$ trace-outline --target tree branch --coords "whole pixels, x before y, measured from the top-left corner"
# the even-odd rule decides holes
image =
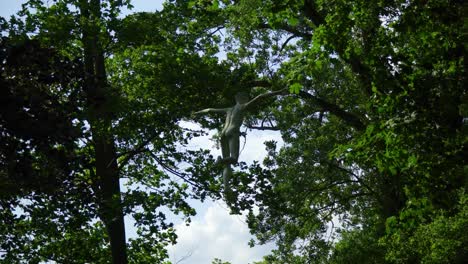
[[[277,131],[281,130],[277,127],[273,127],[261,126],[251,126],[247,125],[249,126],[245,126],[250,129],[261,130],[265,130]]]
[[[324,16],[321,15],[317,10],[316,6],[315,1],[311,0],[305,0],[304,3],[304,7],[303,12],[304,10],[304,15],[311,21],[315,24],[316,27],[324,23],[325,21]]]
[[[272,27],[271,25],[264,23],[262,23],[257,26],[261,29],[281,30],[285,31],[294,35],[295,36],[304,38],[308,40],[312,39],[312,34],[306,32],[302,32],[298,30],[298,29],[285,24],[283,24],[277,27]]]
[[[174,168],[172,168],[164,162],[155,154],[152,151],[148,150],[147,150],[149,153],[158,164],[165,170],[175,176],[181,179],[185,182],[193,186],[200,188],[202,188],[202,186],[197,183],[192,181],[188,179],[187,178],[188,175],[180,172],[178,171]]]
[[[370,71],[368,67],[363,64],[359,58],[358,59],[356,54],[351,54],[351,55],[349,59],[344,59],[344,61],[348,63],[351,67],[351,70],[357,75],[363,86],[365,92],[368,96],[372,95],[372,81],[370,75]]]
[[[214,31],[209,33],[208,36],[209,37],[213,36],[215,34],[221,30],[221,29],[226,28],[224,26],[221,26],[217,27]]]
[[[253,80],[249,82],[248,81],[248,85],[252,87],[272,87],[271,82],[270,82],[266,80]]]
[[[280,49],[280,51],[281,53],[289,42],[290,41],[298,36],[292,35],[290,37],[286,39],[286,40],[282,45]]]
[[[302,98],[312,101],[324,110],[329,112],[334,115],[338,117],[353,127],[360,131],[364,130],[366,126],[360,119],[360,118],[353,114],[344,110],[338,106],[323,99],[317,97],[309,93],[304,91],[300,91],[298,95]]]
[[[344,172],[353,176],[356,180],[352,182],[356,182],[361,185],[369,191],[369,192],[377,197],[378,195],[378,193],[372,189],[369,185],[366,184],[362,178],[361,178],[356,174],[352,171],[342,167],[337,164],[334,163],[326,160],[323,160],[319,162],[321,162],[325,163]]]
[[[116,157],[116,159],[122,156],[126,155],[126,156],[120,163],[118,167],[119,171],[120,170],[125,166],[127,162],[137,154],[146,151],[146,146],[160,134],[156,133],[147,139],[141,144],[132,150],[122,153]]]
[[[304,91],[300,91],[299,96],[304,99],[310,100],[314,102],[314,104],[318,105],[323,111],[327,111],[336,116],[340,118],[347,123],[353,127],[360,131],[364,130],[366,126],[359,117],[352,113],[348,112],[336,105],[325,100],[315,96],[309,93]],[[272,85],[270,81],[264,80],[254,80],[249,83],[254,87],[271,87]]]

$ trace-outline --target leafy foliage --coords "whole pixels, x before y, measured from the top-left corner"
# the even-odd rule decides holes
[[[466,115],[463,111],[466,99],[466,84],[465,49],[462,39],[464,26],[462,17],[466,8],[459,2],[427,1],[423,2],[389,1],[221,1],[215,10],[225,18],[227,59],[237,64],[250,63],[263,87],[274,89],[289,87],[292,94],[269,106],[254,117],[263,120],[274,120],[276,128],[281,131],[285,145],[278,150],[274,142],[266,143],[269,154],[262,166],[255,164],[239,172],[233,181],[239,200],[231,206],[234,211],[250,209],[249,226],[261,244],[275,240],[279,247],[265,263],[349,262],[440,262],[461,261],[465,254],[456,237],[447,232],[447,246],[422,243],[406,251],[405,241],[420,241],[422,232],[431,232],[437,238],[436,227],[442,217],[453,217],[462,211],[461,207],[454,207],[462,190],[466,187],[466,156],[467,152]],[[203,6],[196,1],[191,5],[213,12],[213,6]],[[432,246],[442,248],[443,253],[430,254]],[[213,27],[219,27],[218,21],[213,21]]]
[[[233,212],[248,211],[248,224],[258,243],[277,242],[277,249],[259,263],[462,263],[466,256],[466,201],[468,144],[467,139],[466,46],[462,40],[467,28],[463,20],[466,7],[459,1],[324,1],[320,0],[262,1],[180,1],[167,1],[162,11],[118,17],[120,8],[128,1],[54,1],[48,8],[40,1],[30,1],[21,14],[25,20],[14,18],[1,26],[10,36],[2,40],[2,74],[1,139],[2,215],[2,247],[13,253],[1,257],[12,262],[22,260],[75,259],[79,262],[107,262],[115,237],[114,220],[129,214],[135,219],[139,235],[127,245],[131,262],[162,262],[167,256],[164,246],[177,241],[172,224],[167,222],[162,207],[184,215],[187,221],[195,212],[187,202],[187,198],[219,197],[220,168],[206,150],[183,151],[189,139],[204,132],[185,129],[182,121],[191,120],[192,111],[210,107],[226,107],[236,92],[246,91],[253,95],[289,87],[290,94],[261,104],[246,117],[246,128],[280,130],[284,143],[266,142],[268,157],[261,163],[239,164],[231,184],[238,199],[229,203]],[[220,118],[201,118],[194,120],[211,129],[221,126]],[[57,250],[58,243],[67,244],[70,250]],[[126,190],[120,191],[119,179],[125,179]]]
[[[207,151],[182,152],[179,148],[200,131],[186,130],[178,124],[199,106],[187,102],[207,102],[201,91],[225,80],[223,75],[212,68],[229,69],[217,64],[210,50],[206,55],[197,54],[200,50],[189,43],[199,36],[178,34],[170,19],[176,19],[171,12],[149,14],[143,13],[121,19],[117,17],[119,10],[125,3],[112,1],[55,1],[46,7],[42,1],[29,1],[20,13],[24,20],[15,17],[1,26],[9,37],[2,40],[2,113],[1,117],[2,147],[1,247],[6,253],[0,256],[6,262],[38,262],[43,261],[109,263],[112,258],[114,263],[160,263],[167,258],[166,246],[175,243],[177,235],[166,215],[168,211],[177,215],[181,214],[188,224],[195,211],[185,200],[192,197],[205,199],[208,194],[217,197],[218,183],[207,173],[213,166],[214,160],[200,159]],[[126,246],[122,215],[130,215],[135,221],[138,237],[130,238]],[[154,23],[160,24],[159,32],[153,35],[148,30],[144,36],[127,34],[132,27],[154,28]],[[157,39],[158,33],[165,33],[169,38]],[[177,167],[185,163],[186,172]],[[126,186],[121,191],[119,180]]]
[[[2,73],[0,82],[2,83],[1,116],[2,171],[2,196],[8,196],[23,192],[36,191],[37,186],[50,193],[54,191],[54,187],[58,182],[66,180],[72,170],[79,166],[80,157],[71,151],[75,146],[74,142],[79,135],[79,126],[71,121],[76,117],[75,112],[81,99],[80,93],[67,91],[77,83],[83,77],[79,70],[80,63],[61,58],[53,49],[40,48],[40,42],[29,40],[16,43],[5,37],[1,41],[1,49]],[[54,106],[60,106],[57,110]]]

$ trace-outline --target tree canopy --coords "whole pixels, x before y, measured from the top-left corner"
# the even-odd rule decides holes
[[[268,157],[251,165],[239,162],[231,183],[237,199],[227,201],[233,213],[248,212],[248,225],[255,238],[250,244],[276,242],[277,249],[258,263],[463,263],[468,257],[468,209],[466,189],[468,182],[468,105],[464,14],[468,9],[462,1],[339,1],[305,0],[277,1],[181,0],[165,2],[162,11],[135,13],[124,17],[119,16],[121,8],[130,5],[129,1],[57,0],[48,5],[30,0],[16,17],[2,21],[1,61],[0,147],[1,207],[0,238],[3,254],[0,258],[8,263],[48,261],[86,263],[162,263],[168,258],[165,246],[177,242],[173,225],[166,220],[165,207],[189,221],[195,212],[186,199],[222,199],[220,168],[208,150],[191,151],[184,149],[190,139],[205,132],[186,129],[181,121],[198,122],[207,129],[220,128],[221,120],[215,116],[196,118],[191,113],[204,108],[230,106],[235,92],[244,91],[254,96],[264,92],[288,88],[290,93],[261,104],[246,116],[245,128],[280,131],[283,143],[265,141]],[[126,242],[123,215],[131,215],[136,221],[139,236]]]

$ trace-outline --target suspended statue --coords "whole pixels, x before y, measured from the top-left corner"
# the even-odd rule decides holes
[[[239,154],[239,146],[240,128],[243,122],[245,112],[251,109],[258,102],[265,98],[280,94],[288,90],[286,89],[275,91],[262,94],[249,101],[248,93],[240,92],[235,95],[236,104],[232,107],[224,108],[208,108],[194,113],[196,114],[213,113],[226,113],[225,123],[220,136],[222,154],[222,158],[218,161],[224,164],[223,177],[225,196],[229,197],[231,193],[231,189],[229,186],[229,181],[232,176],[232,171],[231,164],[235,164],[238,162]]]

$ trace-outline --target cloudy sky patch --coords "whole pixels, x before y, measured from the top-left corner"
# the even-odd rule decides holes
[[[188,227],[183,223],[176,225],[178,237],[178,244],[169,248],[170,260],[175,264],[178,260],[184,259],[180,263],[188,264],[203,263],[211,263],[214,258],[218,258],[235,264],[244,264],[259,260],[271,251],[273,245],[257,246],[251,249],[248,245],[248,241],[252,238],[242,216],[230,215],[228,210],[225,204],[220,202],[208,202],[208,207],[204,214],[196,218]]]

